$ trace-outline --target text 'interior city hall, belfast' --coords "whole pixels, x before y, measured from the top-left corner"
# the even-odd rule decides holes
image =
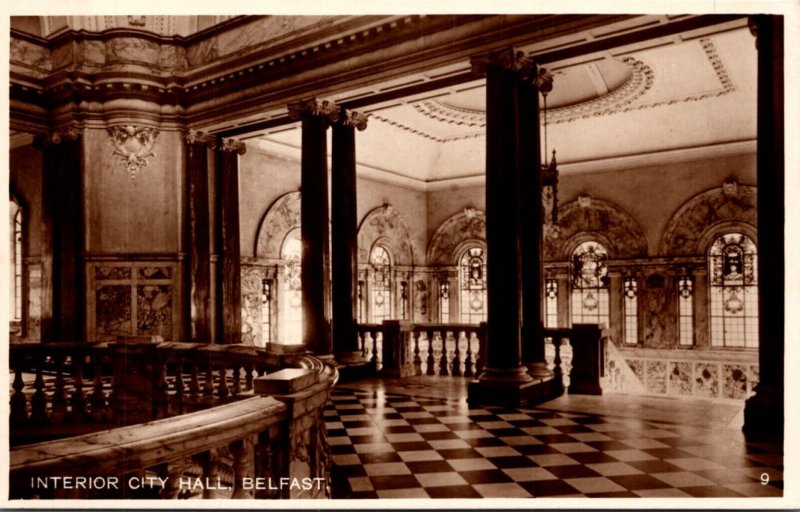
[[[782,497],[784,492],[784,17],[771,15],[495,15],[161,16],[12,16],[10,38],[9,397],[9,467],[3,499],[145,499]]]

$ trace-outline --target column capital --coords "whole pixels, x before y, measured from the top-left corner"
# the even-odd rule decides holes
[[[246,145],[245,143],[233,138],[224,139],[220,138],[221,142],[218,149],[224,152],[235,152],[241,155],[246,154]]]
[[[304,115],[309,116],[320,116],[328,118],[332,122],[338,121],[340,114],[340,108],[334,102],[327,100],[321,100],[317,98],[313,98],[295,102],[288,104],[289,117],[293,120],[300,120]]]
[[[59,144],[63,141],[76,141],[80,136],[82,127],[77,124],[72,124],[49,132],[37,135],[34,138],[34,147],[43,148],[53,144]]]
[[[351,126],[356,128],[360,131],[367,129],[368,115],[346,109],[347,108],[341,108],[339,120],[340,123],[345,126]]]
[[[473,74],[484,75],[489,67],[498,67],[519,73],[521,79],[528,79],[532,74],[534,66],[532,59],[526,56],[523,51],[514,50],[513,48],[507,48],[502,50],[491,52],[478,56],[473,56],[470,60]]]
[[[215,149],[216,147],[217,139],[215,135],[196,130],[188,130],[185,136],[185,141],[189,144],[200,145],[204,145],[211,149]]]

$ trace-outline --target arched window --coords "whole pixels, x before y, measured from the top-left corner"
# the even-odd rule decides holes
[[[461,257],[459,264],[460,296],[460,303],[461,323],[479,323],[486,320],[486,266],[484,249],[480,247],[473,247],[466,250]]]
[[[729,233],[717,238],[709,249],[709,253],[711,346],[758,348],[758,321],[757,252],[755,243],[743,233]]]
[[[372,322],[379,323],[384,320],[392,318],[392,302],[391,297],[392,267],[390,255],[386,248],[380,245],[375,245],[370,254],[370,264],[372,276],[370,287],[370,291]]]
[[[301,254],[302,245],[299,236],[299,230],[295,230],[287,236],[281,250],[281,257],[283,261],[282,274],[279,285],[279,317],[277,342],[283,344],[299,344],[303,342],[302,321]]]
[[[573,252],[571,260],[571,283],[572,287],[571,300],[571,311],[572,323],[609,324],[609,298],[607,272],[607,263],[608,257],[606,249],[599,243],[592,241],[588,241],[580,244]]]

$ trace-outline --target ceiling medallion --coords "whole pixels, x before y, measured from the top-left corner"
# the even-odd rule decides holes
[[[115,149],[112,156],[119,156],[119,164],[127,170],[131,179],[135,180],[140,170],[148,165],[147,158],[157,156],[152,150],[159,132],[156,128],[146,127],[136,127],[132,125],[108,127],[108,131]]]

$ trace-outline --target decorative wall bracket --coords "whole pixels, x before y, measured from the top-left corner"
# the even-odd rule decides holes
[[[139,171],[148,165],[147,158],[157,156],[152,150],[159,132],[157,129],[149,127],[137,127],[132,125],[108,127],[108,132],[114,145],[113,156],[119,156],[119,162],[128,172],[131,179],[135,180]]]

